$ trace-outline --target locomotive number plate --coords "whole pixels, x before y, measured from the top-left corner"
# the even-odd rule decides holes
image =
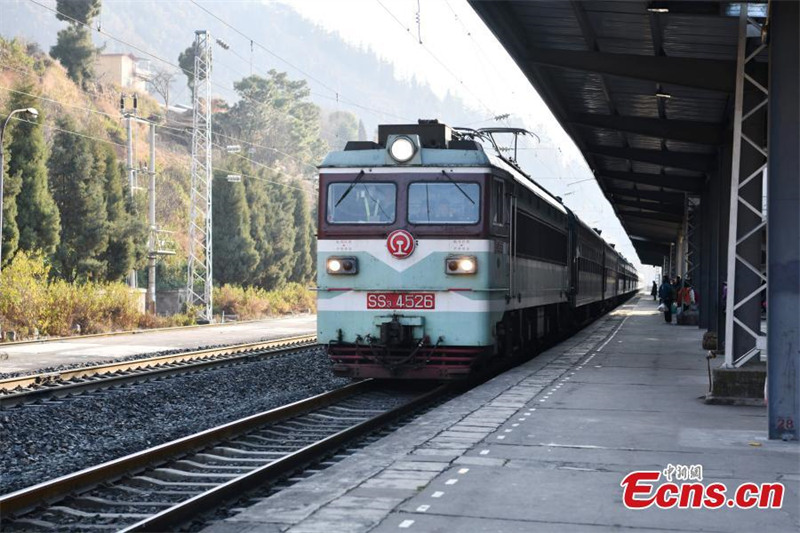
[[[410,292],[398,293],[382,292],[380,293],[367,293],[367,309],[435,309],[435,293],[424,293]]]

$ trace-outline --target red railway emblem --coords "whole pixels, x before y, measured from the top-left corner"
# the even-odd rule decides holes
[[[415,248],[415,241],[413,236],[406,230],[398,229],[389,234],[387,241],[387,248],[391,255],[397,258],[402,259],[411,255]]]

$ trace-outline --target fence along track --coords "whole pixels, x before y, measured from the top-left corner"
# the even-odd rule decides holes
[[[387,391],[385,384],[378,387],[371,381],[364,381],[196,434],[0,497],[4,520],[3,531],[58,530],[60,526],[68,530],[85,530],[166,531],[241,495],[248,490],[267,484],[333,453],[349,441],[384,426],[391,421],[432,401],[446,391],[444,386],[427,392]],[[34,513],[20,514],[35,508]],[[57,502],[54,506],[43,502]]]
[[[244,344],[110,363],[55,372],[24,376],[0,380],[0,408],[5,408],[50,396],[60,396],[115,386],[125,382],[138,381],[160,374],[180,373],[192,370],[197,367],[230,364],[267,352],[272,355],[288,350],[316,345],[316,335],[303,335],[268,341]]]

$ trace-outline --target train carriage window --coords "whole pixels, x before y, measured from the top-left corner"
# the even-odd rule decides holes
[[[493,179],[493,186],[492,194],[493,202],[493,208],[492,219],[494,225],[505,225],[505,203],[504,184],[501,179]]]
[[[415,224],[473,224],[478,222],[480,218],[480,187],[479,183],[461,182],[416,182],[409,185],[408,196],[408,222]]]
[[[396,205],[396,185],[392,183],[336,182],[328,185],[326,218],[328,223],[337,224],[390,224],[395,221]]]

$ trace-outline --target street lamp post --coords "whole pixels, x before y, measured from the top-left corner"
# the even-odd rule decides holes
[[[2,270],[2,243],[3,239],[2,232],[3,225],[4,189],[4,151],[3,142],[5,130],[8,123],[12,116],[18,113],[26,113],[34,119],[38,117],[38,111],[34,108],[22,108],[14,110],[9,114],[0,129],[0,273]]]

